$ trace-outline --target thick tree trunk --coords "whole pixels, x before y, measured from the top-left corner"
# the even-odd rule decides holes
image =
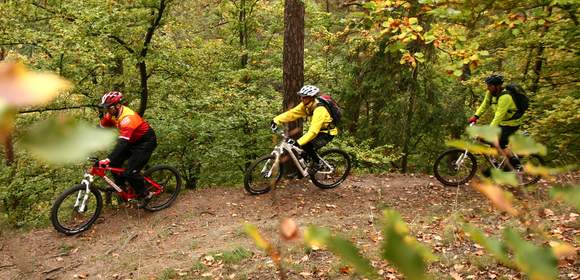
[[[283,106],[285,110],[295,107],[300,101],[299,97],[297,93],[304,82],[304,15],[305,11],[304,4],[301,0],[285,0],[285,13],[284,20],[285,24],[283,56],[283,79],[284,97]],[[302,135],[302,121],[292,122],[288,127],[289,131],[289,136],[296,139]]]

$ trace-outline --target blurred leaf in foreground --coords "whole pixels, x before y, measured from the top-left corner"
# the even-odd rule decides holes
[[[495,183],[502,185],[507,185],[514,186],[514,187],[518,185],[518,180],[516,174],[513,172],[506,172],[502,170],[493,168],[491,171],[492,179],[493,179]]]
[[[35,124],[26,134],[23,138],[23,144],[32,154],[41,159],[51,163],[69,163],[83,160],[90,155],[96,152],[107,148],[113,144],[115,140],[115,133],[113,130],[97,128],[70,118],[59,118],[46,120]]]
[[[310,226],[305,233],[305,242],[311,246],[319,247],[323,246],[337,255],[345,262],[353,267],[358,272],[370,278],[376,279],[378,276],[377,272],[371,264],[370,261],[361,255],[358,248],[350,241],[343,238],[337,237],[332,235],[329,230],[320,228],[314,226]]]
[[[445,145],[461,149],[465,149],[474,154],[478,154],[497,155],[498,153],[497,149],[490,147],[478,144],[471,143],[467,141],[461,140],[454,140],[450,141],[447,141]]]
[[[480,138],[487,142],[492,143],[496,146],[498,145],[498,138],[501,131],[502,130],[498,127],[492,126],[471,126],[467,128],[467,130],[468,134],[472,137],[476,138]]]
[[[512,206],[512,198],[511,193],[505,191],[497,185],[489,183],[482,183],[478,182],[473,184],[474,188],[483,194],[492,202],[495,207],[512,215],[518,215],[518,211]]]
[[[521,134],[515,134],[509,137],[509,141],[512,152],[517,153],[515,154],[527,156],[532,154],[547,155],[547,148],[543,145],[534,141],[531,137],[525,136]]]
[[[401,218],[399,213],[393,210],[384,210],[384,223],[383,232],[385,239],[381,249],[382,256],[392,264],[409,279],[413,280],[418,279],[426,279],[426,263],[435,259],[431,252],[409,235],[409,230],[406,224]]]
[[[67,81],[54,74],[34,72],[28,71],[22,63],[9,62],[0,63],[0,98],[10,105],[16,107],[46,104],[54,98],[60,92],[70,88],[71,84]]]
[[[13,108],[13,107],[8,106],[8,105],[4,100],[0,99],[0,143],[3,143],[6,138],[11,132],[13,128],[14,124],[14,119],[16,112]]]
[[[510,262],[506,246],[499,240],[494,238],[490,238],[485,235],[480,229],[473,226],[469,224],[464,224],[463,230],[468,234],[470,239],[485,248],[486,251],[492,255],[498,260],[505,265],[510,265]]]
[[[554,187],[550,190],[550,194],[553,198],[558,200],[562,200],[575,207],[577,211],[580,211],[580,186],[562,186],[560,187]]]
[[[519,269],[527,274],[530,279],[535,280],[546,280],[557,279],[558,275],[557,264],[558,266],[557,260],[553,253],[551,248],[541,247],[535,245],[522,239],[520,235],[515,230],[508,228],[503,232],[505,243],[513,253],[514,257],[515,263]]]

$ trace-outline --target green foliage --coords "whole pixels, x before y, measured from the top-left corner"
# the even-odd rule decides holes
[[[513,152],[519,155],[527,156],[533,154],[538,154],[544,156],[547,154],[547,150],[545,146],[536,142],[532,138],[519,134],[515,134],[509,137],[510,147]]]
[[[487,237],[482,231],[468,224],[463,228],[472,240],[482,246],[497,259],[505,265],[517,268],[527,274],[530,279],[556,279],[558,275],[557,266],[557,261],[551,249],[544,247],[539,247],[522,239],[518,233],[510,228],[506,228],[503,233],[503,240],[496,239]]]
[[[343,238],[332,235],[329,230],[310,226],[305,233],[305,240],[308,245],[320,247],[323,246],[341,258],[346,263],[352,266],[358,272],[370,278],[374,279],[378,278],[378,274],[371,264],[370,261],[361,255],[358,248],[350,241]]]
[[[522,271],[528,275],[530,279],[536,280],[551,279],[556,279],[558,276],[557,264],[558,265],[557,259],[549,248],[535,246],[535,245],[522,239],[520,235],[512,229],[508,228],[503,233],[506,246],[513,252],[516,266]]]
[[[499,135],[501,131],[499,127],[489,126],[472,126],[467,128],[467,131],[470,136],[474,138],[480,138],[490,143],[496,143],[497,145]]]
[[[578,186],[569,186],[565,187],[555,187],[550,190],[550,194],[553,198],[558,200],[562,200],[575,207],[576,210],[580,211],[580,187]]]
[[[224,262],[226,264],[237,264],[246,259],[252,256],[252,252],[251,252],[246,249],[242,247],[238,247],[230,251],[227,251],[211,254],[214,258],[216,260],[220,260]]]
[[[357,141],[354,137],[347,135],[342,135],[332,142],[332,144],[337,146],[353,156],[353,162],[357,168],[367,171],[374,172],[384,172],[388,170],[388,166],[393,162],[400,159],[400,154],[394,149],[392,145],[388,145],[376,146],[372,145],[373,140],[369,139],[364,141]]]
[[[501,170],[497,169],[493,169],[492,171],[491,169],[491,175],[494,182],[501,185],[509,185],[514,187],[518,185],[519,183],[515,173],[513,172],[508,172]]]
[[[384,210],[384,219],[383,234],[385,238],[381,248],[383,258],[387,260],[406,276],[407,279],[426,279],[425,269],[427,263],[436,259],[429,250],[420,244],[413,238],[409,234],[409,230],[407,226],[400,217],[400,214],[393,210]]]

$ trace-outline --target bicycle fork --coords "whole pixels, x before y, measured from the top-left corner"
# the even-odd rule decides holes
[[[455,162],[455,168],[458,169],[459,169],[459,168],[462,164],[464,160],[467,155],[468,151],[466,149],[465,152],[461,154]]]
[[[84,213],[86,209],[86,204],[88,200],[89,196],[90,188],[90,184],[93,182],[94,178],[93,176],[89,174],[85,174],[84,178],[81,182],[81,185],[85,185],[85,189],[84,194],[81,190],[78,194],[74,205],[74,209],[78,209],[79,214],[80,213]]]

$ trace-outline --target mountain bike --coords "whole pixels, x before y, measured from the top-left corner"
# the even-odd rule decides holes
[[[478,162],[474,154],[464,149],[453,148],[448,150],[443,153],[435,160],[433,169],[434,174],[438,181],[447,186],[457,186],[462,185],[471,180],[478,170]],[[540,180],[540,176],[534,176],[525,173],[521,167],[514,170],[508,166],[508,159],[504,156],[495,157],[485,154],[481,154],[491,169],[509,170],[516,173],[520,187],[533,184]],[[540,166],[544,164],[544,159],[537,155],[532,155],[524,157],[515,155],[519,160],[523,166],[529,163],[535,166]]]
[[[318,153],[319,160],[318,164],[305,158],[305,152],[300,148],[294,145],[295,141],[287,136],[283,131],[277,131],[282,137],[282,141],[274,148],[272,152],[261,157],[252,162],[246,171],[244,181],[245,190],[252,195],[264,194],[270,191],[281,179],[286,171],[282,160],[290,160],[295,166],[299,174],[303,177],[310,177],[313,184],[322,189],[329,189],[337,187],[345,180],[349,173],[351,168],[351,161],[349,155],[345,152],[337,148],[326,149]]]
[[[99,166],[98,158],[88,158],[94,164],[85,173],[80,183],[66,190],[58,196],[53,205],[51,211],[51,222],[56,230],[67,235],[72,235],[80,233],[90,228],[96,221],[103,207],[103,202],[101,191],[110,192],[117,196],[118,200],[125,202],[133,201],[138,197],[132,187],[128,185],[122,186],[117,185],[113,180],[106,176],[107,171],[120,175],[125,171],[125,169],[105,166]],[[146,186],[151,195],[151,199],[145,201],[143,208],[149,211],[158,211],[169,207],[175,200],[181,188],[181,177],[176,169],[167,165],[156,165],[144,171],[143,174]],[[105,182],[107,186],[105,188],[92,185],[97,177],[101,177]]]

